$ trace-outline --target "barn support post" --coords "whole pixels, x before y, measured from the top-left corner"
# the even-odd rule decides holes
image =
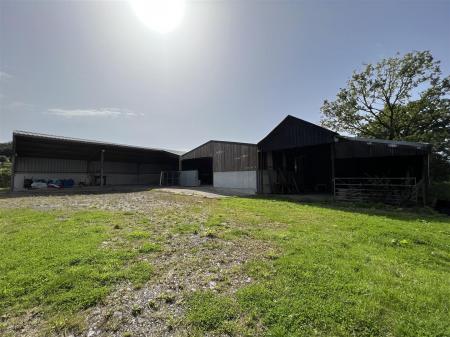
[[[268,151],[267,154],[267,171],[268,177],[269,189],[268,193],[273,193],[273,155],[272,151]]]
[[[427,203],[428,189],[430,182],[430,154],[428,151],[425,157],[424,155],[423,166],[423,177],[422,192],[422,196],[423,206],[426,206]]]
[[[264,194],[265,193],[264,188],[264,169],[265,165],[264,160],[264,154],[262,150],[258,149],[257,152],[257,172],[258,176],[257,185],[258,183],[257,189],[258,193]]]
[[[103,187],[104,185],[104,155],[105,151],[103,148],[101,151],[100,166],[101,164],[100,171],[100,186]]]
[[[10,181],[10,192],[13,192],[14,190],[15,179],[16,165],[17,160],[16,159],[17,156],[16,151],[16,140],[13,134],[12,154],[11,176]]]
[[[92,175],[90,169],[91,162],[90,159],[87,159],[86,162],[86,176],[87,180],[86,182],[90,185],[91,185],[95,182],[92,181]]]
[[[330,154],[331,164],[331,185],[333,193],[333,198],[334,200],[336,195],[335,180],[335,148],[334,143],[331,143],[330,147],[331,147],[330,151],[331,155]]]
[[[257,193],[259,193],[259,194],[263,192],[262,189],[262,183],[261,164],[261,152],[258,148],[257,151],[257,159],[256,163],[257,181]]]
[[[140,169],[141,163],[137,163],[137,184],[140,184],[141,180],[140,175]]]

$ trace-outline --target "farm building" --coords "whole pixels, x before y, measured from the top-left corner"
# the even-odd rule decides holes
[[[71,186],[90,185],[119,185],[144,184],[155,185],[159,183],[160,174],[161,170],[177,170],[179,163],[179,153],[166,150],[114,144],[26,132],[16,131],[13,134],[13,150],[12,189],[16,191],[25,189],[32,181],[55,182],[54,186],[67,182]]]
[[[241,189],[250,192],[256,192],[257,184],[256,185],[257,167],[257,148],[255,144],[230,142],[211,140],[186,153],[181,156],[181,168],[183,171],[190,170],[198,170],[199,179],[201,184],[206,185],[212,185],[219,188],[228,188]]]
[[[18,190],[28,187],[29,182],[42,179],[48,182],[69,180],[72,185],[129,185],[133,184],[152,185],[160,184],[189,186],[210,185],[219,188],[239,189],[246,192],[263,194],[314,193],[332,194],[338,200],[378,200],[383,202],[400,203],[404,201],[415,201],[425,194],[429,179],[429,163],[430,145],[422,143],[348,137],[289,115],[257,144],[211,140],[184,154],[168,150],[136,147],[23,132],[13,132],[13,189]]]
[[[397,203],[407,199],[417,200],[419,189],[424,190],[428,184],[429,174],[429,161],[430,145],[422,143],[356,138],[342,136],[334,132],[289,115],[258,144],[258,193],[310,193],[314,192],[333,193],[337,199],[348,200],[356,200],[375,199],[380,201]]]

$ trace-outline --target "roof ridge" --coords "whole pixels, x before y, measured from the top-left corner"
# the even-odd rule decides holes
[[[267,138],[278,128],[288,119],[291,118],[297,121],[311,126],[317,128],[321,129],[330,133],[332,133],[336,135],[340,135],[338,133],[322,126],[313,123],[300,118],[289,114],[284,118],[274,127],[256,144],[260,144]]]

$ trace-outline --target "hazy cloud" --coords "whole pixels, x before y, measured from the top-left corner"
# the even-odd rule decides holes
[[[29,110],[35,107],[33,106],[35,105],[21,101],[13,101],[7,104],[6,103],[6,107],[13,110]]]
[[[89,109],[70,109],[56,108],[48,109],[46,113],[53,115],[60,116],[68,118],[79,117],[133,117],[142,116],[142,113],[138,114],[126,109],[109,108]]]
[[[0,71],[0,80],[8,79],[12,78],[12,75],[9,74],[3,71]]]

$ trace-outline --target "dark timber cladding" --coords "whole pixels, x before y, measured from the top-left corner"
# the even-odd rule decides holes
[[[246,143],[230,142],[212,140],[188,152],[181,156],[182,165],[183,167],[183,162],[187,162],[190,160],[205,158],[212,158],[212,164],[214,173],[215,172],[244,171],[257,170],[257,148],[255,144]]]
[[[257,188],[260,193],[285,193],[324,192],[331,191],[332,179],[334,169],[333,164],[333,145],[337,133],[289,115],[262,140],[258,144],[258,165]]]
[[[292,148],[317,145],[331,143],[334,141],[334,137],[337,133],[316,125],[289,115],[262,140],[258,144],[258,149],[264,151],[271,151]]]
[[[257,179],[258,191],[262,193],[300,193],[323,192],[333,193],[337,198],[337,180],[343,186],[340,190],[342,196],[349,200],[354,196],[361,196],[360,200],[374,196],[383,201],[390,201],[417,198],[417,192],[418,186],[424,190],[428,187],[429,175],[429,154],[431,149],[429,144],[422,143],[401,141],[346,137],[324,128],[288,115],[284,120],[263,139],[258,144],[258,174]],[[392,199],[386,200],[385,195],[390,195]],[[403,191],[396,188],[401,184]],[[413,186],[406,190],[405,186]]]

